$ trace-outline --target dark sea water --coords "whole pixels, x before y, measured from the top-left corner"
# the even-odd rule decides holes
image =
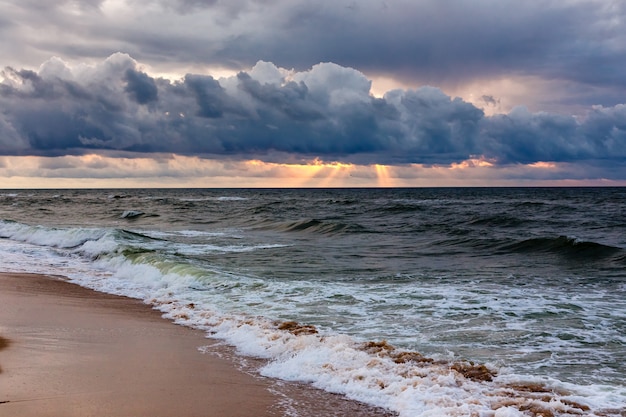
[[[30,190],[0,191],[0,270],[57,274],[89,288],[144,299],[180,324],[205,329],[208,335],[236,347],[241,355],[266,358],[261,375],[302,382],[408,416],[494,416],[570,415],[625,416],[626,408],[626,188],[439,188],[435,189],[250,189]]]

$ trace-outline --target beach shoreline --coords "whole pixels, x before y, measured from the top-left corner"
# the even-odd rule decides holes
[[[206,354],[201,351],[228,352],[215,341],[206,338],[202,331],[176,325],[139,300],[97,292],[54,277],[31,274],[0,273],[0,379],[0,416],[25,417],[132,415],[137,417],[180,416],[251,416],[264,417],[290,415],[294,416],[323,415],[325,409],[337,415],[382,416],[391,414],[306,386],[264,378],[238,368],[232,360],[236,355]]]

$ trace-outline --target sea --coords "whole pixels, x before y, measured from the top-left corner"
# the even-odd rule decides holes
[[[379,408],[402,417],[433,416],[513,417],[526,416],[626,416],[626,188],[376,188],[368,189],[188,189],[0,190],[0,271],[50,274],[98,291],[138,298],[176,323],[205,331],[208,338],[232,347],[241,358],[259,358],[256,372],[264,378],[301,383]]]

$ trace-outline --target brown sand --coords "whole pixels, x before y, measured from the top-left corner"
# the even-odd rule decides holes
[[[159,313],[136,300],[102,294],[65,282],[38,276],[0,275],[0,333],[11,344],[0,352],[0,363],[3,371],[0,375],[0,416],[24,417],[65,416],[265,416],[281,415],[271,408],[277,401],[268,390],[268,383],[236,370],[231,363],[213,356],[200,353],[197,348],[210,343],[201,332],[175,325],[161,318]]]
[[[74,417],[106,416],[195,417],[278,416],[295,413],[300,416],[327,415],[342,416],[380,416],[389,414],[337,396],[296,384],[287,384],[255,376],[237,369],[231,359],[200,353],[198,347],[215,346],[202,332],[176,325],[162,318],[159,313],[137,300],[99,293],[58,279],[36,275],[0,274],[0,370],[0,417]]]

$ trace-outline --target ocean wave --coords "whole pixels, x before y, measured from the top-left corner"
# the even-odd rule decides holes
[[[215,200],[220,201],[246,201],[249,199],[245,197],[233,196],[219,196],[221,197],[216,197]]]
[[[145,213],[141,211],[135,210],[125,210],[120,216],[120,218],[128,219],[132,219],[145,215]]]
[[[525,224],[527,220],[517,217],[506,215],[499,214],[497,215],[491,215],[478,217],[471,220],[467,222],[468,225],[475,226],[499,227],[512,228],[519,227]]]
[[[209,254],[224,253],[240,253],[251,252],[261,250],[273,249],[286,247],[288,245],[280,244],[240,245],[227,245],[205,244],[169,244],[168,247],[172,251],[174,255],[189,256],[201,256]]]
[[[5,238],[38,246],[70,250],[74,253],[84,256],[90,259],[95,259],[108,254],[121,253],[125,251],[140,251],[150,250],[147,245],[162,241],[161,239],[137,232],[123,229],[107,228],[92,228],[74,227],[58,228],[39,225],[29,225],[7,220],[0,220],[0,238]]]
[[[515,243],[503,245],[500,249],[504,251],[522,253],[530,253],[534,252],[555,254],[573,258],[588,259],[608,258],[620,254],[624,255],[624,249],[617,247],[596,242],[582,240],[575,237],[567,236],[559,236],[555,237],[542,237],[526,239]]]
[[[448,237],[430,242],[431,249],[431,253],[436,253],[449,256],[461,253],[471,253],[475,255],[481,251],[488,257],[494,249],[502,245],[502,240],[490,236],[484,237],[478,237],[472,236],[467,232],[460,230],[449,233],[454,237]],[[437,251],[433,251],[433,248],[437,248]]]
[[[90,241],[96,241],[104,237],[107,231],[97,228],[50,228],[42,226],[32,226],[8,220],[0,220],[0,237],[29,243],[42,246],[47,246],[59,248],[76,248]]]
[[[547,203],[542,201],[524,201],[517,203],[513,204],[514,207],[519,208],[529,208],[534,209],[542,207],[547,205]]]
[[[258,221],[258,220],[250,222],[248,226],[254,229],[262,230],[275,231],[285,233],[309,233],[325,235],[330,235],[356,233],[369,233],[368,229],[356,223],[334,222],[336,221],[322,220],[313,218],[294,221],[285,221],[279,222],[269,219]]]
[[[202,202],[215,201],[224,202],[247,201],[248,199],[247,197],[233,196],[219,196],[217,197],[212,196],[208,197],[183,197],[176,199],[183,202]]]
[[[110,200],[116,200],[129,198],[131,197],[130,195],[122,194],[111,194],[106,197]]]
[[[381,213],[393,214],[412,213],[417,212],[425,210],[425,207],[421,204],[416,203],[400,202],[396,202],[396,203],[375,208],[372,210]]]
[[[361,203],[361,201],[356,199],[351,199],[348,198],[344,199],[328,199],[323,202],[330,205],[347,206],[352,206],[357,205]]]
[[[267,202],[260,205],[254,206],[250,208],[251,214],[256,215],[261,215],[274,213],[279,211],[281,206],[283,203],[279,201],[270,201],[272,202]]]

